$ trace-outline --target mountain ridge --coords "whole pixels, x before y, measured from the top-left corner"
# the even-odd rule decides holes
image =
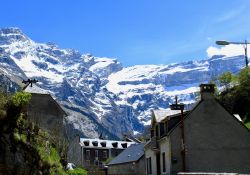
[[[190,107],[197,101],[198,85],[213,79],[225,71],[237,72],[244,67],[244,60],[242,56],[234,57],[215,56],[208,59],[197,61],[189,61],[165,65],[138,65],[127,67],[123,67],[121,63],[116,59],[112,59],[104,57],[96,57],[90,54],[81,54],[77,51],[73,49],[60,49],[55,43],[37,43],[28,38],[19,28],[0,29],[0,72],[12,79],[18,79],[19,83],[22,79],[29,78],[35,78],[39,80],[38,85],[42,88],[49,91],[52,95],[67,111],[69,115],[65,121],[69,131],[69,135],[79,134],[88,137],[98,137],[101,132],[105,133],[107,137],[111,138],[120,137],[126,133],[134,134],[143,132],[144,126],[150,124],[151,109],[166,109],[173,101],[175,95],[179,95],[179,100]]]

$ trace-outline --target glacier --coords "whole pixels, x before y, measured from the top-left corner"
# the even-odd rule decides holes
[[[184,103],[187,109],[190,109],[199,97],[199,84],[208,82],[215,79],[221,74],[227,70],[237,74],[244,66],[244,59],[243,55],[231,57],[226,57],[223,55],[217,55],[207,59],[197,61],[189,61],[165,65],[137,65],[124,68],[117,58],[96,57],[88,53],[82,54],[74,49],[62,49],[57,45],[53,43],[38,43],[32,40],[27,36],[18,28],[2,28],[0,32],[0,81],[6,84],[6,78],[11,80],[12,87],[16,90],[21,86],[22,79],[33,78],[39,79],[38,86],[43,89],[48,91],[63,107],[69,116],[65,119],[65,126],[69,136],[79,134],[85,137],[96,138],[101,132],[108,138],[114,138],[121,137],[125,134],[136,134],[143,133],[145,126],[149,125],[151,121],[151,110],[162,109],[168,109],[170,104],[174,102],[174,97],[178,95],[179,102]]]

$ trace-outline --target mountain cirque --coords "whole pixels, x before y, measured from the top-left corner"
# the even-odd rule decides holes
[[[21,84],[21,79],[34,78],[39,80],[38,85],[43,89],[49,91],[54,98],[62,105],[69,115],[65,120],[65,125],[70,136],[78,134],[88,137],[97,137],[102,132],[106,137],[111,138],[121,137],[125,133],[142,133],[145,125],[149,125],[151,119],[150,115],[152,109],[165,109],[169,108],[169,104],[173,102],[175,95],[178,95],[179,101],[185,104],[188,109],[196,102],[199,84],[213,80],[222,73],[226,71],[231,71],[235,73],[244,67],[244,61],[243,56],[230,57],[216,56],[205,60],[184,62],[166,65],[139,65],[128,67],[124,67],[115,59],[94,57],[90,54],[81,54],[77,51],[73,49],[61,49],[53,43],[37,43],[28,38],[19,28],[6,28],[0,30],[0,64],[1,82],[4,82],[7,77],[11,79],[11,84]]]

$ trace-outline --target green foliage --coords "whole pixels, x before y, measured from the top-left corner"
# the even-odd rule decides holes
[[[50,174],[61,175],[62,175],[66,174],[61,163],[60,162],[61,158],[60,157],[57,149],[51,145],[50,140],[49,142],[49,137],[48,133],[43,131],[39,130],[33,143],[33,145],[38,152],[45,165],[50,168]],[[36,127],[34,127],[34,130],[37,130]]]
[[[20,134],[17,132],[15,132],[14,135],[14,139],[17,141],[26,142],[27,140],[27,136],[24,134]]]
[[[115,157],[110,157],[106,160],[105,161],[104,163],[107,164],[113,160],[114,158]]]
[[[8,96],[1,92],[0,93],[0,119],[4,118],[5,116],[6,118],[6,109],[9,98]]]
[[[249,104],[250,100],[250,73],[250,68],[246,68],[242,70],[239,75],[238,78],[239,85],[237,89],[238,91],[238,95],[242,96],[240,97],[247,100],[246,103],[248,102]]]
[[[37,126],[27,120],[26,121],[27,115],[23,109],[29,102],[31,94],[24,92],[19,92],[10,98],[8,98],[4,95],[0,93],[0,116],[1,114],[1,110],[3,110],[5,117],[0,119],[0,133],[6,136],[7,142],[16,146],[13,147],[13,151],[25,152],[26,156],[23,157],[27,163],[31,163],[35,170],[40,171],[44,174],[57,175],[65,175],[69,174],[69,172],[66,172],[62,164],[62,159],[59,153],[59,148],[63,149],[55,144],[48,133],[43,131]],[[81,169],[75,169],[77,170],[70,171],[70,174],[87,174],[85,170]],[[66,145],[63,151],[65,151],[67,146],[67,142],[66,141],[62,143]],[[18,150],[14,149],[18,146]]]
[[[25,118],[24,114],[22,112],[18,118],[16,124],[17,122],[17,127],[20,128],[24,128],[25,122],[26,121]]]
[[[242,70],[239,74],[238,79],[239,83],[241,86],[250,85],[250,68],[249,67],[247,68],[242,69]]]
[[[244,123],[246,127],[250,130],[250,121],[246,123]]]
[[[243,120],[244,125],[250,130],[250,117],[245,117]],[[248,115],[247,114],[247,116],[248,116]]]
[[[243,118],[250,119],[250,68],[245,68],[240,71],[239,75],[234,77],[235,80],[237,80],[237,85],[230,89],[228,89],[220,94],[218,97],[218,99],[231,113],[238,114],[239,114],[243,120]]]
[[[8,101],[8,96],[3,93],[0,93],[0,108],[5,108]]]
[[[0,133],[4,135],[10,135],[6,137],[10,143],[6,142],[11,145],[14,145],[20,149],[18,150],[13,150],[20,152],[20,156],[24,156],[22,154],[24,151],[27,155],[23,157],[25,161],[31,163],[34,168],[38,171],[40,170],[43,174],[58,175],[67,175],[67,174],[62,165],[60,161],[61,161],[58,151],[55,147],[53,147],[48,138],[49,138],[48,133],[41,131],[38,127],[34,127],[34,124],[27,121],[25,113],[20,112],[20,110],[13,111],[13,109],[16,109],[14,104],[13,99],[17,100],[20,96],[18,95],[11,99],[11,103],[8,104],[6,110],[8,115],[3,119],[0,120]],[[17,106],[26,104],[27,100],[26,95],[25,98],[21,98],[21,99],[17,104]],[[2,129],[6,127],[8,129]]]
[[[70,175],[87,175],[87,171],[81,168],[75,168],[77,169],[69,170],[68,169],[67,174]]]
[[[31,94],[26,92],[17,92],[12,98],[12,100],[13,104],[17,107],[21,107],[21,108],[27,105],[31,97]]]
[[[231,81],[232,83],[233,77],[233,76],[231,72],[227,72],[223,73],[220,77],[219,75],[219,79],[218,77],[221,86],[226,86],[226,88],[229,88]]]

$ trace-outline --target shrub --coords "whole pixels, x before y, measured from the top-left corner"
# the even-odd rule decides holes
[[[21,108],[27,105],[31,97],[31,94],[26,92],[17,92],[12,98],[12,102],[16,107],[20,107]]]
[[[7,96],[0,92],[0,119],[1,119],[5,118],[6,114],[6,108],[8,100],[9,99],[8,96]]]

